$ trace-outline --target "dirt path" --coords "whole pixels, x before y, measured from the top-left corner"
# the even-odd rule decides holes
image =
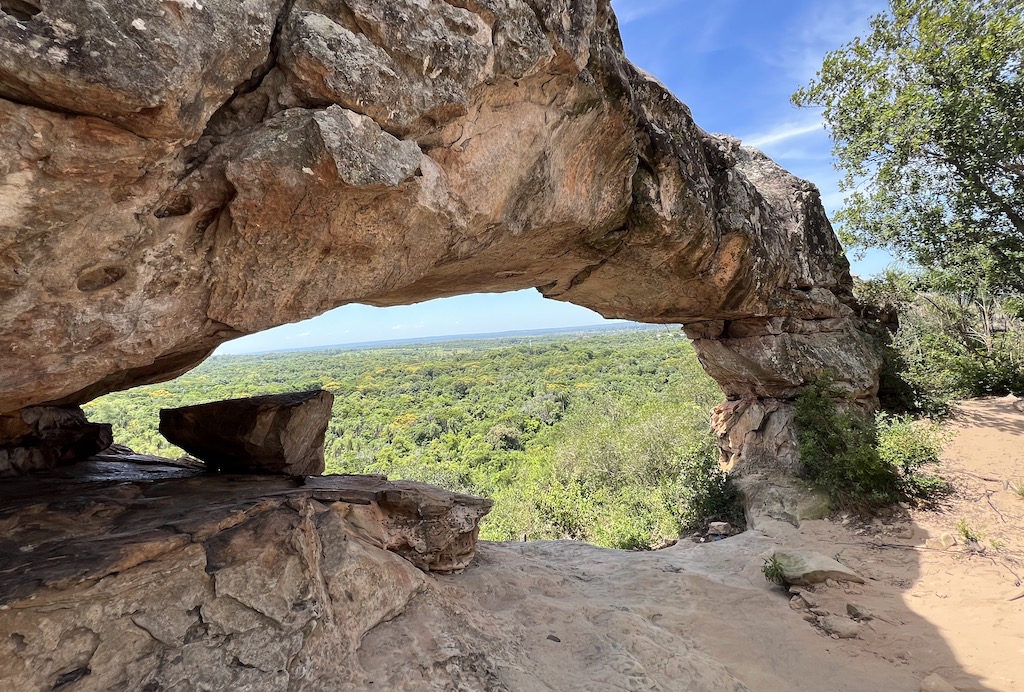
[[[385,679],[413,689],[449,670],[454,688],[509,690],[751,690],[757,692],[920,692],[923,681],[937,674],[960,690],[1024,691],[1024,598],[1013,599],[1024,591],[1024,500],[1014,490],[1024,484],[1024,412],[1013,398],[966,402],[950,426],[957,433],[945,449],[942,474],[954,483],[957,492],[937,509],[896,508],[890,515],[868,522],[840,515],[796,527],[768,521],[755,530],[709,544],[684,543],[648,554],[609,550],[572,542],[481,543],[477,560],[461,575],[433,577],[418,604],[392,623],[379,626],[364,641],[362,664]],[[764,580],[760,569],[764,557],[781,548],[806,548],[837,558],[865,578],[864,585],[816,585],[811,596],[819,612],[845,617],[851,604],[872,614],[859,625],[858,638],[836,639],[811,624],[808,610],[791,608],[789,594]],[[444,639],[445,661],[438,660],[438,631],[453,633]],[[930,547],[945,535],[958,541],[947,548]],[[964,541],[964,531],[977,536],[975,543]]]
[[[808,522],[792,533],[782,526],[779,536],[840,558],[869,580],[865,587],[824,591],[819,599],[824,608],[839,611],[851,597],[878,615],[861,639],[847,648],[850,655],[878,657],[913,672],[919,679],[936,672],[962,690],[1024,691],[1024,596],[1024,537],[1024,498],[1016,490],[1024,487],[1024,402],[1010,397],[963,402],[947,427],[954,435],[945,446],[939,471],[955,488],[954,494],[932,509],[900,508],[888,516],[869,522],[834,517],[829,521]],[[957,543],[943,549],[943,540]]]

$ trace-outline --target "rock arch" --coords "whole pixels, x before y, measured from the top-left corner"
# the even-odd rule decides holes
[[[460,293],[537,287],[546,297],[578,303],[610,317],[685,324],[704,365],[728,396],[714,418],[728,461],[755,470],[795,464],[790,401],[813,374],[829,366],[854,396],[869,403],[875,398],[880,357],[855,313],[848,264],[823,210],[817,190],[731,138],[705,133],[667,88],[627,62],[608,0],[271,0],[150,3],[116,0],[103,17],[79,2],[51,0],[27,19],[0,13],[0,149],[5,166],[0,196],[0,445],[17,439],[26,406],[73,406],[108,391],[168,379],[192,367],[226,339],[317,314],[350,301],[389,306]]]

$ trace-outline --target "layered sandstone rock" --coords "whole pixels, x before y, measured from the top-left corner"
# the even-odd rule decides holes
[[[0,476],[7,476],[45,469],[85,459],[109,447],[113,442],[111,424],[89,422],[79,407],[63,407],[33,406],[0,416]]]
[[[342,476],[310,479],[300,487],[286,479],[216,476],[149,458],[108,456],[106,460],[81,463],[68,475],[7,481],[0,489],[0,677],[11,690],[210,689],[343,689],[360,680],[355,655],[366,632],[400,614],[424,585],[424,572],[462,570],[473,557],[479,522],[491,503],[414,483],[390,483],[379,477]],[[37,501],[42,489],[49,502]]]
[[[272,473],[301,476],[322,474],[325,467],[324,449],[325,435],[332,411],[333,394],[325,390],[308,391],[225,400],[160,411],[160,433],[169,441],[205,462],[210,469],[232,473]]]
[[[656,553],[609,550],[570,541],[482,544],[471,566],[452,575],[433,570],[459,568],[473,556],[445,536],[471,537],[487,504],[416,484],[390,484],[373,477],[323,477],[299,488],[284,478],[214,476],[139,455],[107,454],[104,459],[65,469],[60,477],[9,480],[0,486],[0,674],[6,688],[20,692],[136,690],[507,690],[682,689],[706,692],[753,690],[820,691],[823,660],[837,689],[915,689],[919,673],[947,663],[950,655],[940,642],[919,640],[910,665],[892,665],[882,656],[909,636],[905,627],[870,632],[872,652],[838,650],[792,610],[761,574],[762,557],[794,546],[754,531],[703,545],[685,541]],[[844,604],[848,596],[838,590],[813,595],[821,601]],[[417,529],[419,515],[435,517],[434,530]],[[879,599],[877,587],[858,598]],[[898,590],[890,589],[891,602],[902,603]],[[858,556],[871,562],[870,543]],[[37,499],[42,482],[49,501]],[[429,549],[419,554],[414,547],[421,540]]]
[[[704,133],[676,97],[625,59],[608,0],[395,0],[302,0],[114,1],[97,6],[67,0],[0,12],[0,210],[0,413],[42,403],[75,405],[107,391],[170,378],[200,362],[222,341],[354,302],[391,305],[462,293],[538,287],[547,297],[579,303],[610,317],[686,324],[704,364],[733,402],[718,417],[727,455],[736,466],[778,457],[792,470],[791,436],[768,433],[792,428],[789,402],[811,374],[828,364],[854,396],[871,403],[879,362],[853,311],[848,266],[822,209],[817,190],[731,138]]]

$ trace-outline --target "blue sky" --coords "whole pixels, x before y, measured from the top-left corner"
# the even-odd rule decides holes
[[[707,131],[729,133],[762,150],[792,172],[817,184],[830,215],[842,204],[838,188],[839,173],[832,168],[831,145],[818,112],[792,107],[788,96],[814,76],[825,53],[866,32],[869,18],[887,7],[885,0],[613,0],[628,58],[666,84],[692,111],[696,122]],[[603,321],[600,315],[584,308],[544,299],[534,290],[500,294],[463,296],[389,308],[347,305],[305,322],[286,325],[224,344],[218,353],[239,353],[404,338],[595,324]],[[861,260],[854,259],[854,272],[866,277],[882,269],[890,260],[883,253],[873,253]]]

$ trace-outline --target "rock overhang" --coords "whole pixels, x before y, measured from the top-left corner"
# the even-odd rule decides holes
[[[607,0],[374,3],[367,0],[267,0],[164,3],[158,10],[137,0],[112,2],[106,15],[72,0],[52,0],[28,20],[0,13],[0,42],[9,47],[0,63],[0,149],[8,162],[0,205],[0,303],[7,318],[0,328],[0,412],[12,414],[29,405],[77,405],[107,391],[168,379],[195,365],[225,340],[354,302],[391,305],[468,292],[538,288],[545,296],[584,305],[610,317],[685,323],[706,368],[734,400],[790,401],[814,374],[829,366],[852,395],[869,404],[874,398],[880,358],[854,311],[849,268],[814,188],[732,138],[705,133],[667,88],[628,62]]]

